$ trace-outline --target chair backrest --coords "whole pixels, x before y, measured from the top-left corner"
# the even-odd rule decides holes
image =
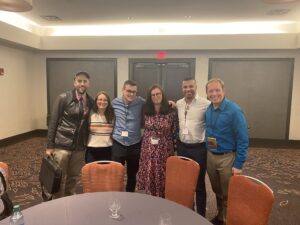
[[[193,160],[185,157],[176,156],[172,156],[167,159],[166,168],[165,199],[167,199],[176,202],[185,206],[192,209],[194,201],[194,195],[197,183],[200,170],[199,164]]]
[[[98,161],[89,163],[84,166],[81,171],[81,180],[83,187],[83,192],[94,192],[115,191],[123,191],[124,187],[124,178],[125,170],[124,166],[120,163],[112,161]]]
[[[0,168],[7,182],[8,178],[8,165],[4,162],[0,162]]]
[[[1,175],[0,184],[0,193],[1,197],[2,195],[7,189],[8,171],[8,165],[6,163],[2,162],[0,162],[0,171]]]
[[[274,197],[273,192],[266,184],[259,180],[255,178],[247,176],[241,175],[233,176],[230,178],[228,194],[227,222],[227,225],[267,225],[274,201]]]
[[[8,181],[7,183],[8,177],[8,166],[6,163],[2,162],[0,162],[0,199],[1,203],[0,212],[0,220],[1,220],[11,215],[13,210],[13,204],[7,193],[8,185]]]
[[[5,173],[4,176],[5,174],[7,180],[8,177],[8,173],[9,169],[8,171],[8,165],[6,163],[2,162],[0,162],[0,167],[4,172]]]

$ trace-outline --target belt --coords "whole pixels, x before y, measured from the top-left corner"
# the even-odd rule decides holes
[[[216,152],[208,151],[214,155],[225,155],[229,153],[235,152],[235,151],[221,152]]]
[[[202,147],[206,145],[206,143],[205,142],[199,143],[184,143],[179,140],[177,141],[184,146],[189,148],[198,147]]]
[[[141,141],[137,143],[130,145],[127,146],[122,144],[119,142],[113,139],[113,144],[116,144],[125,148],[128,148],[136,145],[138,145],[136,146],[141,145]]]

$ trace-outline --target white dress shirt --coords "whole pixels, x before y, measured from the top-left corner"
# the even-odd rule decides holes
[[[176,105],[178,110],[179,126],[179,137],[181,142],[191,144],[196,143],[200,143],[205,142],[205,113],[210,103],[207,99],[200,97],[197,95],[189,105],[186,102],[184,98],[177,101]]]

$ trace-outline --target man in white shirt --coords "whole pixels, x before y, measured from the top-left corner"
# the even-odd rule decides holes
[[[177,151],[178,155],[190,158],[194,160],[199,163],[200,167],[200,172],[196,189],[196,201],[197,211],[200,215],[205,216],[206,206],[206,191],[205,184],[206,164],[207,154],[205,142],[205,114],[206,110],[210,103],[207,99],[197,96],[197,85],[195,80],[191,78],[185,78],[182,83],[182,89],[184,97],[177,101],[176,105],[178,110],[179,124],[179,139],[177,147]]]

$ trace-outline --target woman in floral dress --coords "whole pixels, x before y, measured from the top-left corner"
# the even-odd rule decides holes
[[[153,85],[150,89],[148,93],[144,110],[144,128],[145,128],[143,136],[139,166],[139,170],[137,176],[137,186],[138,190],[141,190],[148,194],[155,196],[164,197],[165,185],[166,161],[169,156],[174,155],[175,134],[178,126],[177,123],[177,115],[175,111],[170,108],[168,102],[162,89],[159,85]]]

